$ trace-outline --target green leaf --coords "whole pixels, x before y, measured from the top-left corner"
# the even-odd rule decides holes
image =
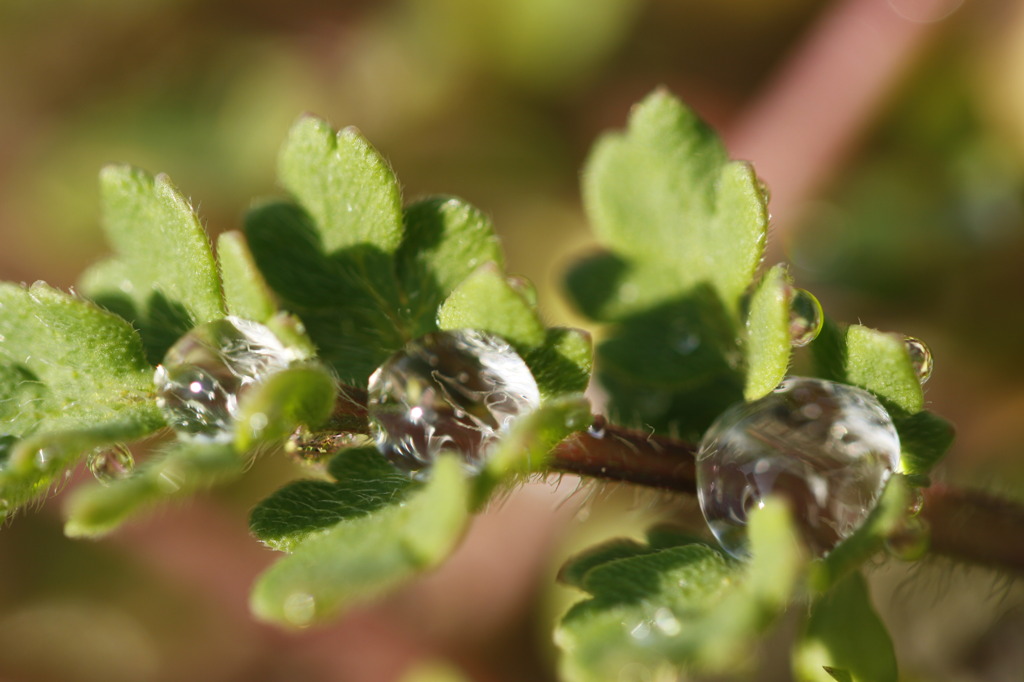
[[[611,331],[597,348],[598,378],[609,394],[608,414],[616,422],[678,434],[682,438],[698,440],[709,425],[727,407],[743,399],[743,374],[736,361],[739,355],[737,344],[739,331],[706,287],[693,292],[690,297],[667,303],[625,319]]]
[[[729,160],[719,137],[680,102],[665,91],[656,91],[633,109],[627,132],[608,134],[598,142],[587,163],[582,184],[585,204],[599,240],[622,260],[626,283],[636,288],[638,310],[646,309],[652,300],[671,300],[701,285],[708,285],[727,310],[736,315],[740,298],[748,286],[761,259],[767,222],[766,197],[749,164]],[[646,270],[651,274],[632,281],[632,275]]]
[[[276,305],[273,294],[256,265],[243,234],[236,231],[229,231],[221,234],[217,241],[217,254],[227,310],[231,315],[263,323],[271,319],[276,312]]]
[[[292,128],[279,156],[278,171],[280,181],[317,225],[323,251],[330,254],[370,244],[383,253],[394,253],[402,240],[402,211],[400,191],[393,173],[386,163],[357,130],[348,128],[335,133],[326,121],[307,116],[298,120]],[[376,283],[381,275],[368,270],[361,273],[369,283]]]
[[[728,559],[718,549],[702,543],[643,545],[626,541],[605,544],[572,561],[562,572],[567,580],[593,596],[571,607],[556,632],[556,642],[562,650],[561,673],[569,682],[614,679],[625,669],[656,671],[676,678],[682,670],[737,671],[748,665],[752,642],[784,609],[802,573],[805,560],[784,503],[772,500],[752,516],[750,529],[753,558],[747,565]],[[661,543],[669,536],[659,534]]]
[[[332,459],[328,468],[335,481],[297,481],[280,489],[259,504],[253,511],[250,518],[250,532],[265,544],[278,551],[293,552],[299,544],[313,535],[327,531],[341,522],[364,516],[396,504],[404,498],[414,484],[409,477],[400,472],[373,448],[354,448],[344,450]]]
[[[344,383],[364,387],[368,376],[392,354],[410,341],[437,329],[438,308],[464,279],[485,262],[501,263],[501,252],[489,221],[476,209],[456,199],[441,197],[415,202],[402,213],[397,181],[382,159],[359,134],[350,128],[335,135],[326,123],[308,117],[296,123],[282,151],[279,167],[282,182],[300,205],[278,202],[255,208],[247,218],[246,231],[255,259],[271,288],[279,295],[285,308],[301,316],[321,358],[332,365]]]
[[[955,431],[952,424],[931,412],[924,411],[911,415],[894,415],[894,423],[900,436],[901,452],[901,460],[904,474],[927,475],[951,446],[955,436]]]
[[[166,452],[152,457],[127,477],[107,485],[97,484],[81,486],[74,491],[66,504],[65,513],[67,519],[64,530],[68,537],[96,537],[112,531],[131,516],[148,507],[171,498],[183,497],[213,484],[241,476],[245,469],[246,459],[239,456],[230,444],[179,442]]]
[[[417,329],[434,330],[439,307],[453,290],[479,267],[487,263],[492,263],[502,270],[504,258],[502,250],[489,219],[475,207],[452,197],[435,197],[412,203],[406,208],[404,220],[405,234],[397,255],[396,269],[410,310],[408,315]]]
[[[303,627],[330,617],[352,606],[371,600],[422,571],[432,568],[447,556],[461,536],[468,521],[470,488],[458,458],[443,456],[433,466],[430,480],[404,497],[370,514],[344,518],[327,530],[311,535],[294,547],[294,553],[280,560],[258,578],[251,597],[251,609],[261,619],[295,627]]]
[[[858,325],[846,329],[827,319],[821,333],[811,346],[818,375],[829,380],[853,384],[874,393],[889,411],[900,437],[903,474],[927,475],[948,449],[954,437],[954,426],[936,415],[922,410],[924,403],[923,392],[903,339],[900,335],[882,332]]]
[[[792,349],[790,326],[790,293],[791,287],[786,266],[780,264],[770,269],[762,278],[751,297],[746,324],[747,336],[745,348],[747,369],[744,397],[747,401],[753,401],[772,391],[783,379],[789,366]]]
[[[483,265],[464,280],[444,302],[437,314],[437,324],[442,330],[475,329],[490,332],[508,341],[521,355],[533,374],[544,399],[581,392],[586,388],[592,367],[591,341],[588,334],[580,330],[564,328],[545,329],[535,308],[522,293],[493,263]]]
[[[124,320],[88,302],[39,283],[29,288],[0,282],[0,374],[5,378],[3,411],[14,416],[3,423],[2,434],[19,440],[9,445],[9,455],[0,476],[0,496],[12,506],[20,505],[45,490],[57,474],[86,451],[112,442],[140,437],[162,426],[164,422],[152,399],[152,369],[146,361],[138,335]]]
[[[143,171],[126,166],[107,166],[100,175],[104,229],[116,256],[90,268],[83,276],[80,287],[87,296],[130,321],[140,331],[150,363],[158,363],[170,345],[193,326],[224,317],[225,313],[217,268],[207,235],[191,207],[164,175],[153,177]]]
[[[517,348],[521,353],[538,347],[545,342],[545,329],[535,310],[519,292],[508,283],[504,275],[495,264],[485,264],[464,280],[444,302],[437,313],[438,325],[443,330],[468,329],[477,329],[500,336]]]
[[[885,333],[859,325],[851,325],[846,332],[846,363],[845,372],[848,382],[870,391],[888,403],[910,414],[918,413],[924,406],[923,392],[902,337],[896,334]]]
[[[766,196],[748,164],[730,161],[718,137],[679,101],[658,90],[633,109],[627,132],[607,135],[595,147],[583,176],[584,201],[599,240],[607,250],[583,261],[568,275],[567,287],[580,309],[595,320],[616,324],[598,348],[599,379],[610,395],[609,414],[614,420],[696,439],[722,410],[743,398],[744,382],[742,363],[740,307],[743,294],[750,284],[762,254],[767,222]]]
[[[241,401],[239,415],[235,425],[235,448],[240,452],[245,452],[262,443],[272,443],[288,437],[300,425],[315,427],[326,421],[333,409],[337,392],[334,380],[325,370],[315,365],[294,367],[275,373],[252,388]]]
[[[854,572],[838,583],[834,589],[821,597],[812,605],[810,617],[794,653],[794,671],[799,682],[826,682],[837,679],[845,679],[854,682],[895,682],[898,678],[896,659],[892,643],[884,625],[872,607],[865,580],[859,572]]]

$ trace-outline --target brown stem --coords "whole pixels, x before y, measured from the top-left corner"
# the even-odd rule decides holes
[[[550,467],[556,471],[665,489],[692,495],[696,493],[694,445],[683,441],[598,423],[588,432],[578,433],[564,441],[552,451]],[[926,490],[922,516],[931,527],[931,551],[936,554],[967,562],[1008,570],[1024,572],[1024,505],[995,498],[979,492],[962,490],[936,483]]]
[[[1006,569],[1024,571],[1024,508],[1018,503],[991,497],[977,491],[960,490],[936,483],[926,490],[922,515],[931,527],[931,549],[934,553],[965,561]]]
[[[695,446],[683,441],[606,424],[600,418],[589,431],[576,433],[559,444],[552,453],[549,466],[556,471],[659,488],[692,494],[696,494],[695,467]]]
[[[599,416],[590,430],[573,434],[558,445],[550,455],[549,468],[553,471],[612,481],[623,482],[692,495],[696,493],[695,460],[696,448],[691,442],[608,424]],[[1024,506],[1018,503],[994,498],[979,492],[961,490],[937,483],[926,490],[922,516],[931,527],[931,552],[963,561],[1024,573]],[[334,425],[348,424],[348,429],[365,432],[365,392],[346,387],[336,406]]]

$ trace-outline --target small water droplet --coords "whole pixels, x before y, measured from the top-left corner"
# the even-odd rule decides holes
[[[95,450],[88,455],[86,461],[87,467],[100,484],[106,485],[128,476],[134,468],[134,459],[130,450],[124,444],[116,444],[112,446]]]
[[[930,348],[922,341],[913,337],[905,337],[904,342],[911,360],[912,365],[920,383],[923,384],[928,381],[932,373],[934,361]]]
[[[930,533],[928,523],[919,516],[906,518],[898,528],[885,539],[885,549],[892,556],[903,561],[916,561],[924,557],[930,546]]]
[[[913,517],[919,515],[923,509],[925,498],[924,491],[919,487],[914,486],[909,489],[909,499],[907,505],[907,515]]]
[[[655,627],[665,635],[671,637],[677,635],[681,632],[682,627],[680,622],[669,608],[662,607],[657,609],[654,615],[654,621]]]
[[[645,620],[641,620],[631,628],[629,632],[632,637],[637,640],[644,640],[651,634],[651,624]]]
[[[857,529],[872,511],[890,475],[899,468],[900,442],[889,415],[873,395],[858,388],[817,379],[791,377],[784,380],[775,391],[754,402],[739,404],[725,411],[706,433],[697,457],[698,498],[707,523],[725,550],[738,558],[746,555],[746,528],[749,512],[771,495],[781,495],[790,503],[798,528],[811,551],[822,556]]]
[[[602,439],[606,436],[607,421],[604,416],[599,415],[595,417],[593,422],[587,432],[590,437],[597,439]]]
[[[688,355],[693,353],[701,344],[701,338],[697,333],[689,332],[675,339],[673,346],[675,351],[681,355]]]
[[[789,327],[791,343],[794,347],[801,347],[807,345],[819,335],[824,323],[824,315],[820,303],[814,295],[805,290],[789,286]]]
[[[535,379],[523,360],[507,342],[495,336],[474,330],[458,330],[432,333],[411,342],[390,358],[370,376],[367,401],[371,427],[378,449],[399,468],[412,473],[428,469],[441,450],[459,453],[470,470],[479,471],[492,448],[517,418],[535,409],[541,400]],[[459,381],[463,372],[468,380]]]
[[[302,592],[296,592],[289,595],[285,600],[283,606],[283,614],[286,620],[293,625],[300,627],[308,626],[314,619],[316,612],[316,605],[315,598],[310,594]]]
[[[197,326],[179,339],[167,352],[154,376],[157,392],[157,403],[170,426],[183,438],[226,442],[232,440],[240,396],[246,388],[287,367],[298,356],[289,349],[264,325],[234,316]]]

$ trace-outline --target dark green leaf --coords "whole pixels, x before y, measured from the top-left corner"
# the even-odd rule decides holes
[[[924,411],[911,415],[894,415],[894,422],[900,437],[902,463],[904,472],[910,474],[927,475],[949,448],[955,436],[953,425],[931,412]]]
[[[330,471],[336,481],[299,481],[285,486],[263,501],[253,510],[250,520],[250,529],[253,535],[269,546],[280,551],[291,552],[302,542],[314,534],[328,530],[343,521],[367,515],[395,504],[404,498],[414,483],[388,462],[373,448],[354,448],[343,451],[331,460]]]
[[[101,194],[105,232],[115,254],[113,258],[98,264],[86,272],[81,281],[83,293],[131,322],[140,330],[150,363],[158,363],[170,345],[193,326],[223,317],[225,312],[217,269],[208,237],[191,207],[164,175],[153,177],[143,171],[126,166],[109,166],[101,172]]]
[[[752,639],[765,629],[786,605],[801,574],[805,560],[784,504],[772,501],[752,515],[750,530],[754,558],[746,565],[727,559],[718,549],[700,542],[653,547],[624,541],[606,544],[581,556],[565,569],[566,579],[593,595],[572,607],[556,631],[556,640],[563,652],[561,672],[569,682],[614,679],[625,669],[656,671],[675,678],[684,669],[702,669],[721,672],[741,670],[748,665]]]
[[[417,330],[434,331],[439,307],[453,290],[479,267],[486,263],[494,263],[499,269],[503,268],[503,253],[488,218],[473,206],[454,198],[446,197],[435,197],[410,204],[405,211],[405,235],[396,257],[396,268],[409,310],[406,314]]]
[[[428,483],[405,497],[370,514],[342,519],[331,528],[310,536],[294,548],[294,553],[280,560],[259,577],[252,594],[251,609],[261,619],[295,627],[303,627],[330,617],[347,608],[373,599],[418,573],[435,566],[449,554],[462,534],[468,520],[470,488],[458,458],[442,456],[435,462]]]

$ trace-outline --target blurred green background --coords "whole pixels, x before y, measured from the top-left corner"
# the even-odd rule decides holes
[[[578,171],[599,132],[624,125],[630,104],[663,84],[721,130],[735,156],[753,161],[773,191],[771,262],[790,258],[798,284],[815,292],[835,318],[903,332],[928,340],[937,361],[928,389],[930,408],[957,423],[959,437],[939,477],[1024,498],[1024,364],[1024,120],[1024,3],[1007,1],[917,0],[395,0],[382,1],[2,0],[0,7],[0,278],[72,286],[83,268],[105,252],[98,224],[97,172],[104,163],[125,161],[169,176],[194,203],[211,233],[238,228],[252,198],[273,194],[275,153],[293,119],[305,111],[360,129],[394,166],[408,199],[437,192],[462,196],[493,216],[509,256],[509,269],[535,280],[550,323],[583,324],[559,297],[564,265],[592,246],[578,198]],[[295,470],[280,457],[261,459],[245,482],[149,517],[97,544],[62,539],[58,498],[0,531],[0,680],[99,680],[395,680],[423,661],[447,659],[470,680],[552,680],[550,620],[570,597],[551,586],[558,562],[577,547],[671,513],[693,518],[693,507],[618,488],[528,485],[480,520],[462,550],[442,571],[328,629],[292,635],[251,622],[244,601],[251,579],[273,557],[246,536],[246,509]],[[876,596],[900,648],[906,680],[1024,680],[1024,591],[991,573],[932,562],[912,570],[891,564],[873,572]],[[759,679],[786,680],[785,661],[767,645]]]

